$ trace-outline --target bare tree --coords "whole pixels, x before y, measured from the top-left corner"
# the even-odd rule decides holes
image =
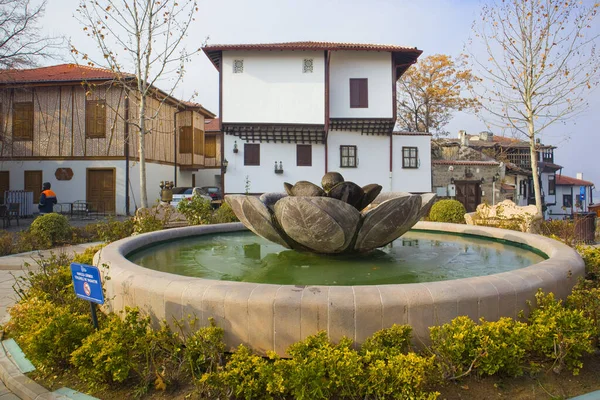
[[[486,54],[479,59],[474,57],[478,75],[484,80],[477,93],[490,117],[488,122],[492,125],[511,130],[525,136],[530,144],[531,167],[535,178],[538,174],[536,139],[551,124],[571,118],[587,108],[586,96],[590,90],[597,86],[599,79],[600,56],[596,51],[596,42],[599,35],[594,33],[593,24],[600,4],[586,5],[579,1],[563,0],[505,0],[499,3],[484,6],[481,13],[481,19],[474,24],[475,39],[485,46]],[[542,202],[540,182],[536,177],[534,181],[535,199],[538,212],[542,216]]]
[[[401,130],[435,133],[438,137],[449,134],[442,129],[451,121],[453,111],[476,110],[479,104],[476,99],[463,96],[463,92],[468,90],[477,79],[467,67],[465,59],[461,56],[454,61],[449,55],[435,54],[424,58],[404,74],[398,84],[397,109],[398,120]]]
[[[98,65],[111,69],[115,74],[115,80],[124,87],[129,98],[137,102],[138,110],[137,120],[125,121],[136,128],[138,135],[138,148],[140,171],[140,181],[141,207],[148,207],[146,180],[145,145],[145,135],[149,133],[148,122],[158,117],[160,109],[150,111],[147,106],[149,96],[160,96],[155,84],[171,77],[171,89],[164,92],[170,97],[183,77],[185,63],[198,49],[190,53],[186,51],[183,42],[198,10],[196,1],[162,0],[82,0],[77,10],[79,22],[83,25],[83,30],[95,43],[101,54],[97,58],[87,53],[82,53],[72,46],[72,52],[79,56],[91,66]],[[131,74],[127,73],[127,68],[135,72]]]
[[[0,68],[21,68],[36,65],[39,58],[52,57],[56,55],[57,50],[61,49],[64,43],[63,39],[58,37],[46,37],[39,34],[40,29],[38,24],[44,13],[46,1],[37,6],[32,6],[30,0],[0,0]]]

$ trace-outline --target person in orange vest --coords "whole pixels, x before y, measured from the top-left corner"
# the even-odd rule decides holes
[[[41,214],[52,213],[54,204],[57,204],[57,198],[55,193],[51,189],[51,185],[49,182],[45,182],[42,187],[43,191],[41,193],[39,201],[38,208]]]

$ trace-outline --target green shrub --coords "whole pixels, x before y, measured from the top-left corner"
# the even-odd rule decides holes
[[[204,374],[199,381],[204,394],[212,398],[228,398],[243,399],[271,399],[280,397],[286,392],[285,379],[283,375],[282,362],[275,356],[276,361],[269,360],[254,354],[245,345],[239,345],[221,372]]]
[[[177,209],[180,213],[184,215],[187,221],[191,225],[209,224],[211,221],[213,209],[210,201],[198,195],[194,194],[191,198],[187,200],[185,199],[179,202]]]
[[[584,261],[587,275],[586,278],[592,280],[596,281],[600,281],[600,247],[582,246],[581,245],[576,247],[576,249]]]
[[[583,316],[591,320],[595,328],[596,340],[596,345],[600,344],[600,286],[598,281],[581,280],[574,288],[572,292],[568,297],[566,302],[567,306],[574,310],[578,310],[583,312]]]
[[[13,233],[2,230],[0,233],[0,256],[3,256],[13,254],[14,250],[16,246],[17,239]]]
[[[93,259],[96,253],[106,246],[103,244],[87,247],[83,252],[75,255],[72,261],[76,263],[80,263],[89,265],[93,265]]]
[[[10,335],[15,339],[27,356],[43,373],[47,373],[68,367],[71,353],[79,347],[84,339],[92,333],[93,329],[89,314],[77,313],[67,306],[60,306],[48,300],[35,297],[29,297],[14,305],[10,310],[11,319],[7,324],[6,328]]]
[[[212,218],[212,223],[222,223],[239,222],[239,220],[233,211],[231,207],[227,202],[223,202],[218,209],[214,211]]]
[[[425,392],[427,385],[434,382],[436,373],[435,364],[435,356],[427,357],[422,357],[414,353],[403,354],[397,353],[384,360],[375,360],[366,367],[366,375],[361,390],[362,398],[389,399],[400,399],[431,400],[436,399],[440,394],[436,392]]]
[[[213,319],[210,319],[210,326],[201,328],[186,338],[185,343],[185,358],[189,366],[192,375],[195,379],[204,373],[216,371],[218,366],[222,364],[223,353],[225,350],[225,345],[223,341],[224,332],[222,328],[217,327]]]
[[[462,203],[456,200],[450,199],[442,200],[435,203],[431,208],[429,215],[429,220],[436,222],[463,223],[465,222],[464,215],[466,214],[466,210]]]
[[[31,234],[35,237],[48,248],[58,244],[67,243],[71,238],[72,232],[67,218],[61,214],[51,213],[37,217],[32,223],[30,229]]]
[[[575,233],[575,223],[571,220],[547,220],[541,222],[540,229],[540,233],[545,236],[561,241],[566,244],[570,246],[574,246],[576,240]]]
[[[479,374],[493,375],[499,373],[514,376],[519,376],[523,374],[523,366],[525,363],[527,355],[527,351],[530,347],[531,339],[531,333],[526,323],[516,321],[510,318],[502,318],[496,322],[481,321],[481,325],[477,326],[478,336],[478,352],[480,356],[475,365]]]
[[[287,352],[291,358],[285,363],[287,371],[286,381],[293,399],[327,399],[339,397],[354,397],[360,389],[360,384],[364,373],[360,355],[351,348],[352,341],[344,337],[336,346],[328,340],[326,331],[309,337],[304,340],[291,345]]]
[[[108,317],[104,327],[85,338],[79,348],[72,353],[71,362],[82,380],[89,383],[93,388],[107,384],[124,382],[129,378],[135,376],[140,379],[145,376],[144,370],[147,364],[146,349],[151,341],[150,328],[150,317],[140,317],[139,309],[126,309],[124,318],[122,319],[113,314]]]
[[[564,307],[561,301],[556,301],[552,293],[546,294],[540,291],[536,295],[537,306],[531,313],[529,317],[532,344],[531,348],[533,353],[544,361],[549,360],[554,363],[554,370],[558,372],[565,366],[576,375],[583,364],[580,360],[584,353],[591,353],[595,350],[592,343],[595,332],[595,328],[592,321],[584,316],[584,311],[571,309]]]
[[[401,353],[405,353],[409,350],[412,328],[408,325],[398,325],[394,324],[392,327],[383,329],[374,333],[371,337],[367,338],[361,347],[361,354],[365,355],[372,352],[376,357],[382,358],[386,358],[395,354]]]
[[[139,234],[156,231],[164,229],[172,213],[171,208],[163,207],[160,210],[158,206],[155,207],[137,210],[136,216],[133,220],[133,228],[134,232]]]
[[[128,218],[122,221],[114,220],[109,220],[88,226],[95,231],[99,240],[109,243],[115,241],[131,236],[134,231],[134,218]]]
[[[436,355],[438,365],[444,378],[453,378],[468,373],[477,360],[481,357],[481,351],[479,348],[479,334],[476,323],[468,317],[464,316],[459,316],[449,323],[439,326],[430,327],[430,332],[431,344],[430,349],[432,353]]]

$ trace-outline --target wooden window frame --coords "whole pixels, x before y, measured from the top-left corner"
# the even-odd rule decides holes
[[[260,166],[260,143],[244,143],[244,166]],[[251,153],[255,151],[256,155]],[[255,148],[256,150],[250,150]]]
[[[368,108],[368,78],[349,78],[350,97],[350,108]]]
[[[34,105],[33,100],[29,102],[16,102],[13,104],[12,123],[12,137],[13,141],[33,141],[34,121]],[[16,116],[20,110],[20,108],[26,106],[30,109],[30,116],[26,122],[23,117]],[[24,124],[26,124],[24,129],[23,126]],[[21,127],[18,125],[21,124]]]
[[[106,124],[107,116],[106,101],[101,99],[99,100],[86,100],[85,109],[85,130],[86,138],[97,139],[102,138],[106,138]]]
[[[563,194],[562,205],[563,207],[568,208],[573,208],[573,196],[570,194]],[[565,202],[565,199],[569,199],[568,202]],[[565,204],[568,203],[569,205]]]
[[[0,102],[0,135],[4,135],[5,133],[4,118],[3,107],[3,103]],[[1,137],[0,140],[2,139]]]
[[[178,147],[178,154],[193,154],[193,130],[191,126],[184,126],[180,128],[179,140]]]
[[[340,145],[340,168],[357,168],[358,166],[357,145]],[[347,165],[344,165],[344,159],[347,159]],[[353,150],[354,155],[350,155],[350,150]],[[347,150],[347,155],[344,155],[344,150]]]
[[[210,158],[216,158],[217,154],[217,136],[215,135],[206,135],[205,133],[205,157]],[[209,140],[214,143],[214,154],[208,154],[208,149],[207,140]]]
[[[402,146],[402,169],[419,169],[418,151],[418,147],[412,146]],[[414,165],[410,165],[412,164],[411,160],[414,160]],[[409,151],[408,157],[406,154],[406,151]],[[411,152],[414,150],[414,157]]]
[[[297,166],[312,166],[312,144],[296,144],[296,150]]]
[[[198,128],[194,128],[193,133],[193,154],[196,155],[204,155],[204,131]]]
[[[548,195],[556,195],[556,179],[555,175],[549,175],[548,178]]]

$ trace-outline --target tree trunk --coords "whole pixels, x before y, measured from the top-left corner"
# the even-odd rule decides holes
[[[145,116],[146,102],[146,96],[143,94],[140,95],[139,112],[139,124],[140,128],[139,137],[139,149],[138,147],[140,178],[140,200],[142,208],[147,208],[148,206],[147,190],[146,185],[146,173],[145,150],[145,134],[146,130],[145,126],[146,120]]]
[[[535,202],[537,208],[538,216],[543,218],[541,188],[540,184],[541,182],[541,178],[539,173],[538,175],[538,156],[536,147],[534,125],[533,127],[533,122],[529,121],[528,126],[530,145],[531,166],[533,179]]]

